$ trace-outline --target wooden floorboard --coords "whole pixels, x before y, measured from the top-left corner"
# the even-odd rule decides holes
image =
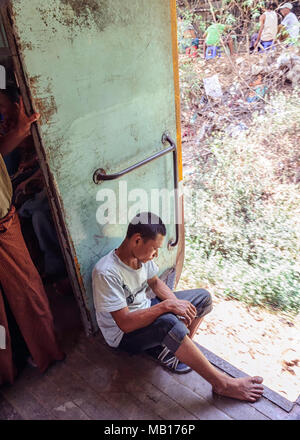
[[[43,375],[31,367],[27,367],[12,386],[1,387],[2,398],[0,405],[0,416],[3,420],[20,419],[101,420],[197,420],[266,420],[270,419],[277,420],[292,419],[299,420],[299,405],[294,405],[298,408],[289,414],[264,398],[253,404],[223,397],[217,396],[212,393],[211,385],[194,372],[183,375],[178,375],[168,372],[146,355],[133,356],[108,348],[100,336],[88,339],[82,332],[67,354],[66,360],[55,364]]]
[[[6,386],[1,388],[1,393],[4,397],[16,411],[20,414],[23,419],[28,420],[55,420],[55,415],[44,408],[41,404],[32,394],[28,389],[26,382],[25,384],[21,377],[19,380],[15,382],[12,386]]]
[[[252,407],[249,403],[245,402],[241,402],[237,400],[215,395],[212,391],[211,385],[194,372],[192,372],[183,377],[180,375],[176,375],[175,379],[180,383],[190,388],[197,394],[209,402],[210,404],[226,414],[233,419],[238,420],[268,420],[269,418],[256,409]]]
[[[167,395],[159,390],[150,382],[146,381],[140,372],[138,366],[130,356],[112,353],[106,350],[105,347],[100,345],[94,346],[80,345],[77,355],[85,356],[87,360],[92,363],[95,369],[94,374],[95,380],[92,381],[97,383],[98,389],[106,396],[117,399],[119,394],[127,393],[127,399],[136,403],[138,408],[138,413],[133,415],[136,417],[143,411],[153,414],[156,419],[162,418],[167,419],[173,418],[172,414],[177,414],[178,420],[192,420],[197,418],[191,413],[181,406]],[[166,414],[166,408],[170,409]]]
[[[284,420],[289,413],[278,406],[263,396],[262,398],[257,401],[257,402],[249,404],[251,405],[251,406],[259,411],[267,417],[273,420]]]
[[[214,419],[261,420],[266,420],[270,418],[263,414],[246,402],[240,402],[233,399],[212,395],[211,385],[194,372],[189,373],[185,375],[178,375],[166,371],[159,365],[150,359],[149,360],[144,356],[131,356],[118,352],[112,352],[109,357],[113,357],[119,356],[121,362],[122,358],[129,366],[133,365],[136,372],[143,376],[144,380],[156,386],[164,393],[176,401],[179,406],[182,406],[195,417],[199,419]],[[109,350],[99,339],[93,342],[100,347],[92,352],[94,357],[97,352],[103,357],[103,350]],[[174,412],[173,419],[180,418]]]
[[[0,395],[0,420],[23,420],[22,416],[19,413],[4,397]]]
[[[180,383],[174,378],[175,374],[164,370],[161,366],[157,366],[153,367],[153,362],[144,360],[141,364],[149,365],[146,367],[154,370],[150,380],[161,392],[167,394],[172,399],[182,406],[192,414],[199,420],[230,420],[231,418],[224,412],[218,409],[207,400],[188,387],[186,381],[184,380],[187,375],[182,375],[182,383]],[[174,414],[172,419],[176,418],[176,414]]]
[[[152,406],[153,410],[164,419],[176,420],[197,419],[231,419],[225,413],[219,410],[197,395],[191,390],[175,381],[172,373],[165,370],[151,359],[144,356],[128,356],[127,354],[112,350],[107,348],[100,338],[94,341],[95,347],[92,353],[94,357],[96,352],[98,357],[106,361],[108,356],[110,360],[114,358],[114,362],[121,364],[125,364],[128,371],[129,368],[129,375],[123,370],[121,374],[122,377],[129,376],[129,380],[126,380],[127,388],[130,386],[131,392],[136,395],[138,386],[141,388],[140,399],[145,395],[156,404]],[[134,370],[135,376],[131,375]]]
[[[291,412],[286,415],[283,419],[284,420],[300,420],[300,407],[297,403],[293,408]]]
[[[160,418],[152,410],[147,407],[140,404],[136,396],[131,394],[125,387],[125,375],[124,378],[118,375],[116,366],[105,365],[101,362],[92,362],[89,358],[85,356],[78,350],[74,350],[69,356],[67,366],[89,385],[97,395],[101,399],[115,411],[120,414],[120,419],[154,420]]]
[[[73,299],[68,297],[60,300],[60,308],[63,304],[73,316],[71,320],[63,322],[56,321],[57,328],[61,332],[60,337],[67,355],[65,361],[54,364],[42,376],[36,368],[27,367],[19,376],[12,386],[3,386],[0,390],[0,420],[89,420],[232,420],[300,420],[300,407],[297,403],[289,414],[264,397],[254,404],[214,395],[210,384],[194,372],[183,375],[174,374],[166,370],[146,355],[129,356],[128,354],[109,348],[99,333],[96,337],[86,338],[78,322],[79,315]],[[65,316],[60,309],[61,321]]]

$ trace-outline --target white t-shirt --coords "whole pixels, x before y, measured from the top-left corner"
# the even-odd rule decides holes
[[[266,11],[264,14],[265,17],[265,21],[263,31],[261,37],[261,41],[270,41],[275,40],[277,34],[278,28],[278,19],[277,15],[275,11]]]
[[[150,307],[151,301],[146,294],[146,290],[148,287],[147,281],[157,275],[159,268],[153,261],[142,263],[142,267],[136,270],[123,263],[118,257],[114,250],[100,259],[95,266],[92,274],[93,294],[97,323],[107,343],[112,347],[118,347],[124,334],[117,325],[110,312],[113,312],[128,307],[130,311],[134,311],[138,309],[145,309]]]
[[[281,23],[281,24],[285,26],[289,34],[290,38],[294,38],[297,39],[299,35],[299,22],[297,17],[294,13],[290,12],[291,13],[287,14]]]

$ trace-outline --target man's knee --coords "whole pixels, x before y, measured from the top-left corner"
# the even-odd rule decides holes
[[[177,318],[177,316],[171,313],[167,313],[162,315],[156,319],[154,324],[156,336],[159,340],[161,345],[167,346],[172,352],[176,351],[186,335],[190,332],[182,321]]]
[[[211,312],[212,308],[213,308],[212,297],[210,293],[207,290],[203,289],[198,289],[198,295],[196,299],[195,298],[194,306],[196,307],[198,314],[197,312],[198,317],[202,317]]]
[[[179,321],[179,320],[175,314],[171,313],[165,313],[157,318],[154,323],[154,325],[158,332],[160,332],[164,337]]]
[[[167,347],[171,352],[175,353],[181,344],[184,338],[190,332],[186,326],[181,320],[177,318],[177,316],[171,313],[167,313],[157,318],[156,323],[159,327],[160,332],[161,344]]]

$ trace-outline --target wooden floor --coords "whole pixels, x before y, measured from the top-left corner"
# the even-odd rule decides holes
[[[254,404],[245,403],[213,395],[209,384],[194,372],[183,375],[171,374],[147,356],[130,356],[107,347],[101,336],[87,338],[81,328],[78,310],[72,296],[60,296],[51,301],[57,329],[60,335],[63,347],[67,355],[65,361],[53,364],[43,376],[36,369],[29,366],[22,372],[13,385],[0,387],[0,420],[46,420],[168,420],[267,420],[300,419],[300,405],[296,404],[289,414],[264,397]]]

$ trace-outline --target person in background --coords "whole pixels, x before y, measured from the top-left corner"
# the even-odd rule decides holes
[[[282,20],[281,24],[289,35],[289,37],[287,41],[288,45],[292,45],[296,43],[299,37],[299,28],[300,26],[299,21],[296,15],[292,12],[293,6],[290,2],[288,2],[279,7],[279,12],[283,15],[284,19]]]
[[[45,371],[51,363],[57,360],[63,360],[65,356],[58,346],[54,329],[53,319],[48,300],[40,277],[31,259],[22,234],[18,215],[12,201],[13,191],[11,181],[4,162],[3,158],[24,142],[22,141],[30,135],[31,124],[39,120],[39,114],[26,115],[22,98],[18,102],[12,102],[2,89],[0,95],[0,113],[7,119],[12,121],[9,131],[0,138],[0,322],[5,330],[5,349],[0,349],[0,385],[8,382],[12,384],[21,366],[17,364],[22,360],[17,359],[15,350],[21,351],[20,344],[22,345],[22,356],[40,369],[41,373]]]
[[[277,34],[278,30],[278,17],[275,11],[277,5],[272,2],[267,2],[266,8],[264,12],[260,17],[260,27],[258,35],[256,41],[254,45],[254,49],[258,48],[259,51],[263,51],[268,50],[273,46],[276,39]]]
[[[250,45],[249,49],[250,53],[253,53],[255,49],[255,44],[258,37],[258,32],[255,32],[251,37],[250,41]]]
[[[179,50],[182,54],[184,52],[192,57],[197,57],[198,53],[199,43],[199,38],[197,38],[197,35],[193,25],[190,23],[185,21],[183,15],[178,15],[178,34]]]
[[[40,249],[43,255],[43,270],[42,279],[53,279],[57,280],[67,275],[65,266],[55,228],[53,222],[47,195],[40,168],[36,173],[27,180],[21,183],[16,190],[18,195],[22,190],[22,194],[30,194],[30,198],[23,203],[18,210],[19,216],[23,218],[31,218],[33,229],[37,238]]]
[[[206,58],[206,50],[208,46],[220,47],[222,43],[221,42],[222,39],[223,43],[227,45],[229,49],[231,56],[234,55],[234,51],[233,42],[230,32],[231,26],[219,23],[212,23],[207,29],[203,36],[204,40],[203,47],[204,58]],[[224,33],[228,33],[225,37],[221,37]]]
[[[11,153],[4,158],[5,163],[8,169],[7,161],[7,157],[11,157],[17,149],[18,151],[18,160],[12,160],[9,162],[10,168],[9,173],[12,181],[13,191],[13,203],[17,210],[20,217],[31,219],[33,229],[43,258],[38,255],[33,255],[33,261],[39,261],[42,265],[38,265],[41,275],[44,280],[53,280],[58,281],[67,275],[66,270],[59,243],[52,217],[42,174],[34,146],[32,136],[29,136]],[[13,110],[6,112],[5,118],[2,114],[0,128],[2,137],[6,133],[13,127],[15,118]],[[19,97],[16,87],[12,86],[8,86],[2,93],[13,103],[18,101]],[[5,101],[6,97],[2,96],[0,100]],[[7,102],[5,107],[10,108]],[[12,169],[15,172],[11,175]],[[23,228],[23,221],[21,225]]]

